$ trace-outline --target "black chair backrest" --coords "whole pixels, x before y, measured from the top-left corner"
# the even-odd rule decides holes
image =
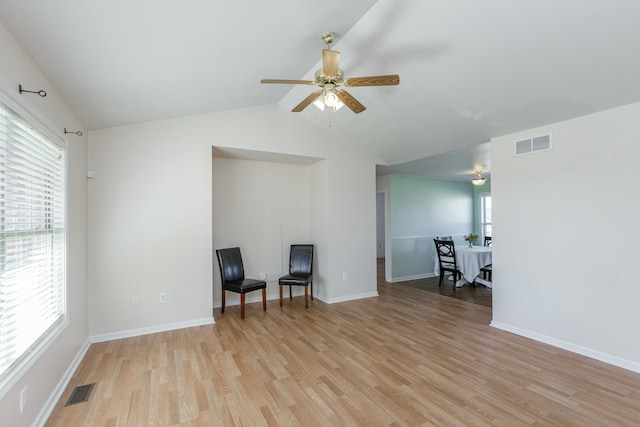
[[[455,256],[455,246],[453,242],[454,241],[438,239],[434,239],[435,246],[439,261],[441,270],[444,268],[457,270],[457,264]]]
[[[492,244],[492,237],[490,236],[485,236],[484,239],[484,246],[491,246]]]
[[[294,275],[311,275],[312,273],[313,256],[314,246],[309,244],[303,244],[299,245],[295,244],[291,246],[290,253],[289,274]]]
[[[241,281],[245,279],[244,272],[243,263],[239,246],[231,248],[219,249],[216,252],[218,259],[223,283],[230,282]]]
[[[436,237],[437,240],[444,240],[453,241],[452,236],[443,236],[439,237]]]

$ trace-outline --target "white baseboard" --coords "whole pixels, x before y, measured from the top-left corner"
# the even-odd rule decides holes
[[[91,342],[87,340],[80,349],[71,364],[67,369],[65,373],[61,378],[57,385],[41,410],[38,414],[32,425],[33,426],[44,426],[49,417],[53,411],[56,405],[62,396],[72,377],[84,357],[90,346]]]
[[[424,274],[412,276],[397,277],[392,279],[391,283],[401,282],[406,281],[423,279],[430,278],[438,277],[440,276],[433,274],[435,273],[426,273],[428,274]]]
[[[136,329],[104,334],[90,336],[89,338],[92,344],[93,343],[108,341],[119,339],[145,335],[153,333],[164,332],[179,329],[214,324],[215,322],[212,316],[211,318],[197,319],[187,321]]]
[[[333,298],[328,298],[321,296],[314,297],[328,304],[332,304],[342,302],[361,299],[374,297],[378,297],[379,295],[377,291],[374,292],[366,293]]]
[[[635,372],[640,373],[640,363],[628,360],[614,356],[591,349],[573,344],[537,333],[509,325],[493,321],[489,324],[493,327],[544,343],[578,354]]]

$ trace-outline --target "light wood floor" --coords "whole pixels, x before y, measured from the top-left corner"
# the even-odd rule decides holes
[[[216,324],[92,345],[48,422],[47,426],[262,426],[328,426],[332,425],[419,426],[637,426],[640,419],[640,375],[492,328],[490,308],[409,287],[378,282],[380,297],[328,305],[315,299],[305,311],[303,298],[299,297],[280,308],[277,300],[268,302],[268,310],[263,313],[261,303],[249,304],[244,322],[239,319],[239,307],[229,307],[224,315],[214,310]],[[89,402],[63,407],[74,386],[96,383]]]
[[[492,289],[486,287],[482,285],[471,286],[467,285],[459,288],[455,288],[452,282],[445,278],[441,287],[439,284],[439,277],[427,278],[396,282],[393,286],[408,286],[445,296],[482,305],[491,308],[492,306]],[[378,283],[385,280],[385,274],[384,257],[377,260]]]

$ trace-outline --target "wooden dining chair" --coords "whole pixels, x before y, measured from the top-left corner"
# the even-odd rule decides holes
[[[240,303],[241,319],[245,319],[245,297],[246,293],[257,290],[262,290],[262,294],[263,310],[266,311],[266,282],[262,280],[258,280],[249,278],[245,278],[243,263],[239,246],[234,248],[217,249],[216,252],[220,269],[222,284],[221,313],[225,312],[225,291],[232,291],[240,294]]]
[[[484,246],[491,246],[492,244],[492,237],[490,236],[485,236],[484,239]]]
[[[444,278],[445,272],[449,272],[453,274],[453,283],[454,291],[456,288],[456,283],[462,276],[462,274],[458,268],[455,252],[455,246],[452,240],[434,239],[434,242],[438,258],[440,274],[439,283],[439,287],[441,286]]]

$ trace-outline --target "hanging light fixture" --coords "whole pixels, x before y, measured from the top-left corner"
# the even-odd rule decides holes
[[[471,179],[472,184],[477,186],[482,185],[486,182],[487,178],[483,176],[482,175],[480,170],[478,170],[475,172],[478,176]]]
[[[321,110],[324,111],[325,106],[330,107],[333,111],[337,111],[345,105],[338,97],[338,91],[336,91],[335,86],[331,84],[327,84],[323,90],[321,95],[312,103]]]

